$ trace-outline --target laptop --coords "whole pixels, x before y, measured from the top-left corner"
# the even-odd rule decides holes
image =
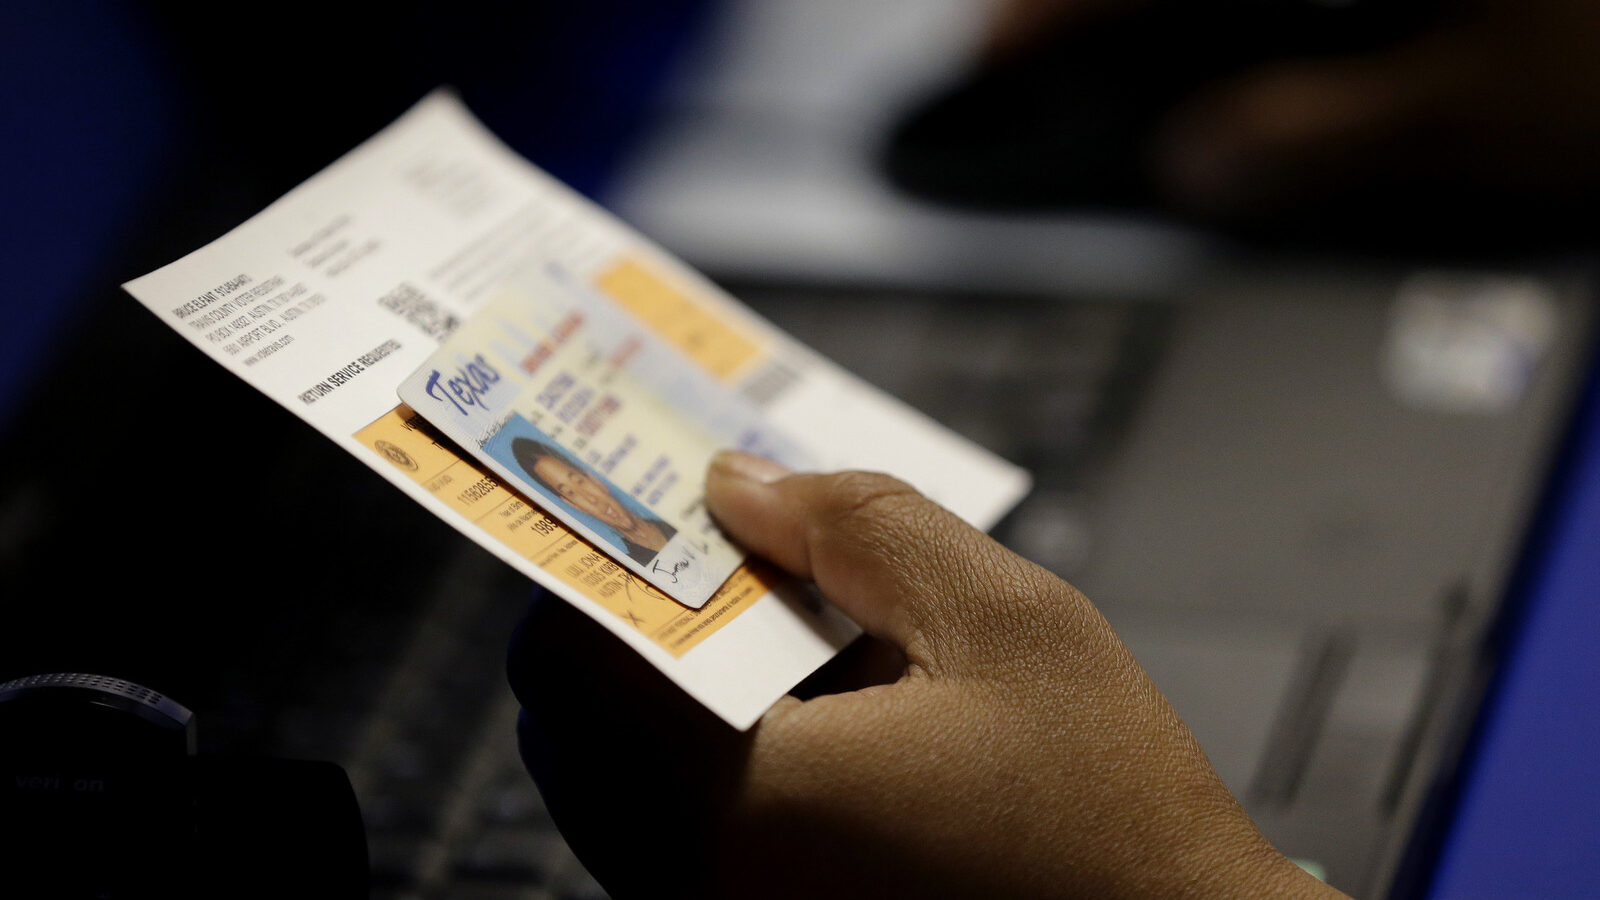
[[[927,92],[961,73],[985,5],[957,0],[832,0],[800,4],[728,3],[667,91],[669,112],[601,199],[796,337],[1035,474],[1036,490],[994,533],[999,540],[1072,581],[1098,605],[1195,733],[1223,778],[1278,848],[1356,897],[1415,892],[1436,793],[1458,758],[1492,662],[1486,653],[1549,467],[1590,362],[1595,271],[1561,255],[1471,258],[1260,245],[1137,212],[985,211],[944,205],[895,189],[883,164],[884,141]]]

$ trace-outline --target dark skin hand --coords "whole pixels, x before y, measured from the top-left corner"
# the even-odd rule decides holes
[[[1453,0],[1420,32],[1381,51],[1328,58],[1290,60],[1263,65],[1207,87],[1171,114],[1149,149],[1156,177],[1177,205],[1217,217],[1246,216],[1321,201],[1367,184],[1417,181],[1555,204],[1600,194],[1600,5],[1588,0]],[[1009,0],[997,10],[989,43],[992,55],[1018,54],[1088,17],[1140,9],[1142,0]]]
[[[616,897],[961,897],[1340,896],[1275,851],[1224,787],[1186,727],[1089,601],[1068,584],[1010,552],[899,481],[875,474],[792,475],[756,457],[723,453],[707,477],[707,504],[731,537],[819,590],[869,632],[795,697],[784,698],[747,734],[725,727],[597,626],[559,602],[543,604],[512,650],[511,678],[524,707],[523,752],[557,822],[585,864]]]

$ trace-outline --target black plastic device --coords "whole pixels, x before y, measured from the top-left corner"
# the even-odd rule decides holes
[[[196,753],[195,717],[189,709],[156,691],[122,679],[79,673],[33,675],[0,684],[0,897],[112,900],[152,897],[303,897],[354,898],[367,896],[367,853],[359,806],[344,770],[330,762],[214,757]]]

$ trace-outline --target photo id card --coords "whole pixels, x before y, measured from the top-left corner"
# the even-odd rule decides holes
[[[815,456],[765,422],[757,405],[714,378],[627,309],[571,274],[558,260],[534,258],[494,289],[486,303],[398,388],[400,399],[547,513],[678,602],[698,610],[743,562],[745,553],[724,537],[704,508],[703,475],[718,449],[736,448],[766,456],[796,470],[815,467]]]

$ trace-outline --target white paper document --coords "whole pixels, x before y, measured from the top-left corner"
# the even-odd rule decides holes
[[[197,252],[124,286],[138,300],[212,358],[308,422],[433,513],[605,626],[731,725],[742,729],[856,635],[856,626],[717,534],[700,502],[706,460],[716,446],[740,446],[802,468],[863,468],[899,475],[980,528],[992,525],[1027,492],[1028,474],[947,430],[798,344],[617,220],[501,145],[449,92],[431,94],[395,123],[239,227]]]

